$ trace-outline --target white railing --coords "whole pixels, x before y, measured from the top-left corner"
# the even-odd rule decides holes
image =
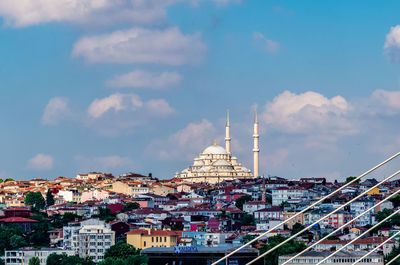
[[[226,255],[210,265],[216,265],[220,262],[228,258],[236,253],[242,249],[250,245],[266,235],[297,217],[325,200],[335,194],[359,180],[363,177],[367,175],[391,161],[400,155],[400,152],[399,152],[377,165],[360,175],[344,185],[305,208],[284,221],[265,232],[251,240],[245,244]],[[352,199],[333,211],[329,213],[312,224],[306,227],[294,235],[286,239],[282,242],[262,254],[253,260],[246,264],[249,265],[275,250],[281,246],[304,232],[309,230],[316,224],[353,202],[357,200],[383,183],[396,176],[400,174],[400,170],[386,178],[371,188]],[[339,251],[345,247],[342,247],[341,249],[328,256],[318,263],[316,265],[320,264],[335,254]],[[375,227],[389,218],[388,217],[383,220],[374,226]],[[302,252],[291,258],[291,260],[300,255],[305,252]],[[389,216],[393,216],[399,212],[399,210]],[[346,223],[339,228],[345,227],[349,223]],[[366,231],[370,231],[373,229],[371,228]],[[364,215],[366,213],[362,213],[360,216]],[[290,261],[286,261],[285,264],[289,262]],[[364,231],[363,235],[366,233]]]

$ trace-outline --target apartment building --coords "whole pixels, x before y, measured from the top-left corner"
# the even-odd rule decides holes
[[[115,232],[111,230],[111,226],[104,222],[97,219],[89,219],[84,221],[78,222],[71,222],[66,226],[63,227],[63,248],[74,251],[74,254],[78,255],[82,257],[90,256],[95,262],[99,262],[104,258],[104,254],[107,249],[111,246],[115,244]]]
[[[57,248],[43,248],[39,249],[29,248],[21,248],[19,249],[6,251],[4,257],[5,265],[25,265],[29,264],[29,260],[35,257],[38,257],[40,261],[40,265],[46,265],[47,258],[49,255],[54,253],[58,254],[75,255],[74,251],[70,250],[65,250]]]

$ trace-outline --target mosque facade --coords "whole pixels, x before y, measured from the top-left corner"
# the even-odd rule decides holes
[[[239,178],[251,178],[259,176],[259,147],[258,120],[257,113],[255,111],[253,139],[254,143],[253,150],[253,157],[254,161],[253,168],[253,172],[239,163],[236,157],[231,155],[231,142],[230,131],[229,110],[227,113],[225,141],[225,148],[216,144],[216,140],[213,145],[207,147],[199,156],[194,159],[193,165],[175,174],[175,178],[185,180],[183,181],[194,183],[205,183],[214,184],[219,183],[225,180],[233,180]]]

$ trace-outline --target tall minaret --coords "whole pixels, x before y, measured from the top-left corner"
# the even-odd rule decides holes
[[[226,150],[229,155],[231,155],[231,145],[230,130],[229,113],[229,108],[227,111],[226,128],[226,133],[225,140],[226,146]]]
[[[258,177],[259,175],[259,140],[258,125],[257,106],[255,108],[254,127],[253,137],[254,143],[253,149],[254,159],[254,167],[253,174],[254,172],[254,177]]]

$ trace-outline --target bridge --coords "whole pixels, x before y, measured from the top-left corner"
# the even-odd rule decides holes
[[[232,251],[228,254],[214,262],[210,265],[218,265],[227,264],[230,257],[241,251],[255,243],[262,238],[266,237],[270,233],[281,227],[302,214],[320,204],[325,200],[345,189],[385,165],[391,162],[396,158],[400,156],[399,152],[360,175],[334,191],[308,206],[272,228]],[[265,264],[262,260],[267,255],[272,253],[285,244],[299,236],[330,216],[336,213],[352,203],[358,200],[384,183],[392,179],[400,174],[400,169],[382,180],[375,185],[359,194],[359,195],[348,201],[298,232],[290,236],[280,243],[266,251],[247,263],[246,265],[255,264]],[[300,256],[305,254],[323,241],[336,234],[352,224],[357,220],[363,216],[394,197],[400,194],[400,188],[385,197],[382,201],[349,220],[345,223],[330,233],[324,236],[316,242],[310,244],[303,250],[299,252],[281,259],[279,265],[294,264],[298,264]],[[340,247],[333,251],[331,251],[322,258],[316,259],[309,259],[310,263],[316,265],[328,263],[336,263],[337,259],[335,259],[344,249],[356,241],[362,238],[370,232],[377,228],[394,216],[399,214],[400,207],[388,216]],[[400,234],[400,230],[386,239],[373,249],[368,251],[363,256],[350,257],[346,257],[339,259],[343,263],[354,265],[359,263],[370,264],[376,257],[376,251]],[[400,254],[385,262],[386,265],[391,264],[396,261],[400,261]]]

